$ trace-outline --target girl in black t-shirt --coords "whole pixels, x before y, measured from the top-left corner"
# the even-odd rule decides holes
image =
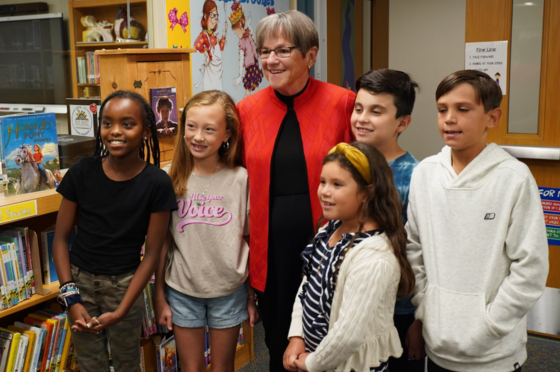
[[[109,367],[108,342],[116,371],[139,371],[140,357],[139,339],[143,314],[143,299],[141,294],[155,270],[168,226],[170,214],[177,206],[170,178],[159,167],[159,149],[154,115],[148,103],[137,93],[118,91],[108,96],[101,106],[95,157],[82,159],[69,169],[57,190],[63,196],[58,215],[53,246],[55,265],[61,283],[59,301],[67,306],[72,324],[72,339],[82,371],[108,371]],[[69,252],[69,238],[78,218],[77,236]],[[140,262],[140,251],[145,239],[144,259]],[[146,152],[148,161],[151,153],[154,165],[144,162]]]

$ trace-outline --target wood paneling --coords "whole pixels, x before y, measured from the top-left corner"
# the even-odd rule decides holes
[[[372,64],[371,69],[389,68],[389,62],[389,0],[373,0],[372,5],[372,59],[371,57]]]
[[[341,16],[342,12],[341,1],[326,1],[327,11],[327,82],[340,86],[342,83],[342,45],[342,18]]]
[[[354,58],[355,80],[362,75],[363,67],[363,32],[362,32],[364,24],[363,20],[364,4],[364,0],[355,0],[355,49]],[[352,82],[351,87],[354,88],[354,82]]]

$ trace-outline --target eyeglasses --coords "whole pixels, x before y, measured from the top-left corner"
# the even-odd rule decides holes
[[[286,47],[280,47],[273,49],[261,49],[257,51],[261,59],[267,59],[273,51],[275,53],[278,58],[288,58],[291,54],[294,49],[301,49],[301,47],[299,46],[288,46]]]
[[[217,20],[219,18],[219,14],[217,13],[208,13],[209,17]]]

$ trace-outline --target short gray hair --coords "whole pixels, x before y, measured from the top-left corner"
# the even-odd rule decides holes
[[[273,14],[262,19],[258,24],[256,31],[256,42],[257,50],[261,49],[266,38],[275,38],[279,36],[279,32],[286,39],[292,42],[294,46],[299,46],[304,57],[312,47],[319,47],[319,38],[317,29],[313,22],[308,16],[301,12],[294,10]]]

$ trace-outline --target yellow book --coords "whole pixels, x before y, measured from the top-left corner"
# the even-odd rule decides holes
[[[59,371],[63,371],[65,368],[67,364],[70,349],[71,343],[72,345],[71,338],[71,331],[70,327],[69,316],[68,317],[67,315],[66,320],[64,327],[65,333],[64,331],[65,338],[62,351],[60,367]]]
[[[6,372],[13,372],[14,370],[19,344],[20,339],[21,335],[19,332],[15,332],[4,328],[0,328],[0,331],[11,333],[13,336],[11,349],[10,347],[10,353],[8,358],[8,362],[6,370]]]
[[[34,332],[26,330],[22,328],[14,326],[8,326],[8,329],[11,330],[25,334],[29,337],[29,343],[26,356],[25,358],[24,367],[22,372],[32,372],[29,370],[32,359],[34,354],[34,350],[36,335]]]

